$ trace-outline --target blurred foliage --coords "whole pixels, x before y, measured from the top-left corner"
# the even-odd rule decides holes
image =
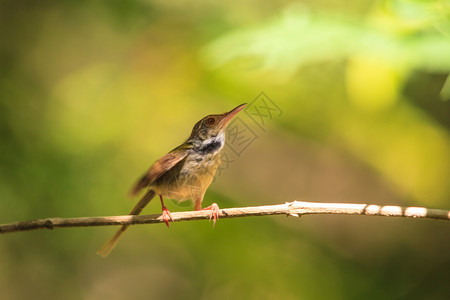
[[[207,193],[204,203],[216,202],[222,207],[272,204],[295,200],[408,205],[449,208],[450,144],[450,4],[447,0],[323,1],[229,1],[221,3],[206,1],[4,1],[0,3],[0,211],[1,223],[37,218],[126,214],[136,202],[124,200],[131,184],[153,161],[186,139],[194,123],[207,114],[224,112],[240,103],[251,102],[263,90],[284,113],[260,128],[244,113],[240,117],[259,137],[220,174]],[[83,228],[11,234],[0,237],[1,299],[121,299],[176,298],[353,299],[445,299],[449,293],[450,244],[448,223],[440,222],[343,216],[314,216],[301,218],[250,218],[219,221],[214,231],[207,222],[176,223],[168,230],[162,225],[134,226],[107,260],[95,255],[95,251],[113,232],[113,228]],[[159,205],[152,202],[144,213],[159,213]],[[171,211],[192,209],[169,202]]]

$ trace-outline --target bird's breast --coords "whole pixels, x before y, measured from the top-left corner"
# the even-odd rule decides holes
[[[180,201],[188,200],[189,199],[196,200],[203,197],[204,194],[211,183],[220,164],[220,151],[211,153],[204,153],[191,149],[184,161],[169,171],[157,181],[153,187],[156,193],[160,194],[168,198]]]

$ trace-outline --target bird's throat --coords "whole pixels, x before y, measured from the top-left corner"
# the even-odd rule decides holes
[[[215,140],[203,145],[202,146],[199,150],[200,153],[203,154],[210,154],[214,153],[218,151],[222,148],[223,144],[222,141],[218,140]]]
[[[201,143],[197,149],[197,153],[198,152],[205,155],[208,154],[214,154],[220,151],[223,147],[225,142],[225,138],[223,134],[218,135],[205,140]]]

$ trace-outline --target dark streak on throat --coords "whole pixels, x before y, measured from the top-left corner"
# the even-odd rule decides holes
[[[198,151],[199,152],[202,154],[208,154],[212,153],[216,151],[222,146],[222,142],[216,140],[202,146]]]

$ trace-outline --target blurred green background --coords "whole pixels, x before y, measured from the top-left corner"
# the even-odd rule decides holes
[[[221,173],[205,195],[204,206],[216,202],[222,207],[277,204],[292,200],[363,203],[450,208],[450,139],[450,4],[449,0],[255,1],[180,1],[173,3],[159,0],[37,1],[1,0],[0,5],[0,223],[39,218],[120,215],[128,213],[137,200],[125,197],[129,188],[154,160],[184,141],[195,122],[207,114],[224,112],[243,102],[252,102],[262,91],[283,111],[259,127],[243,112],[239,116],[259,137]],[[169,230],[162,224],[133,226],[106,260],[94,253],[116,229],[112,227],[61,229],[6,234],[0,237],[0,299],[231,299],[445,299],[450,293],[450,228],[447,222],[438,221],[352,216],[306,216],[301,218],[267,217],[220,220],[215,229],[206,221],[174,223]],[[144,213],[160,213],[160,203],[152,202]],[[171,212],[193,208],[167,203]]]

